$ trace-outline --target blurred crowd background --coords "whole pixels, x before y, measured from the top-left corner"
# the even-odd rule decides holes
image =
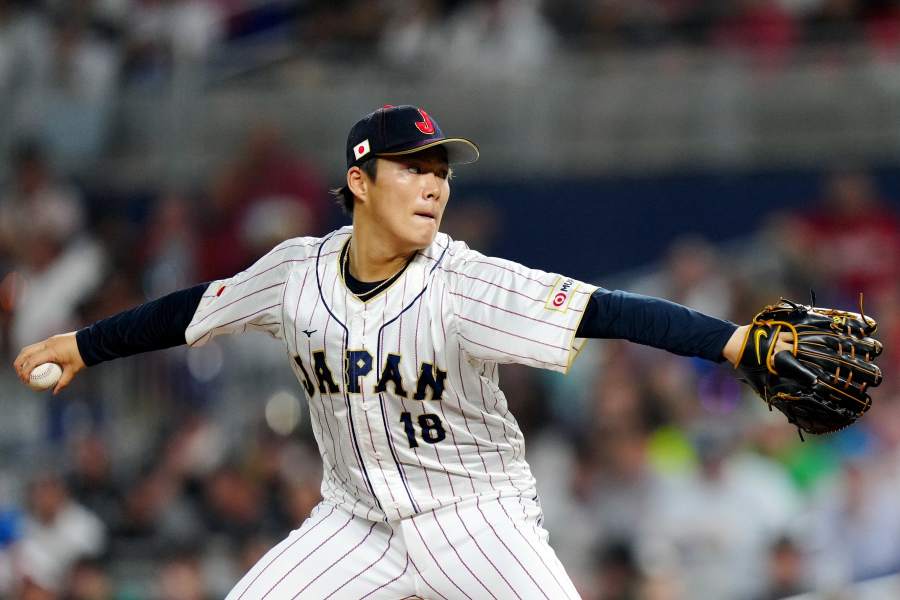
[[[586,600],[687,599],[767,600],[874,580],[888,586],[867,596],[857,587],[845,597],[899,598],[900,554],[900,136],[900,3],[895,0],[94,0],[0,1],[0,353],[8,365],[21,346],[192,284],[234,274],[286,237],[321,234],[346,221],[327,193],[342,179],[345,132],[357,117],[385,103],[420,103],[450,132],[472,137],[482,144],[483,161],[458,171],[444,229],[476,249],[604,285],[657,295],[742,323],[780,296],[854,309],[865,291],[865,312],[879,318],[885,379],[866,418],[847,431],[805,440],[735,379],[729,368],[616,341],[591,341],[568,378],[513,366],[501,367],[501,383],[525,435],[554,547]],[[301,523],[319,498],[319,460],[302,395],[278,343],[250,334],[187,352],[183,347],[92,367],[58,398],[25,390],[7,367],[0,375],[0,597],[63,600],[194,600],[220,598],[264,552]]]

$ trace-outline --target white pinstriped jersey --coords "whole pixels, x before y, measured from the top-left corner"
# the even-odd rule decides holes
[[[284,341],[293,370],[308,396],[312,426],[323,461],[322,497],[365,519],[379,520],[403,518],[472,496],[536,496],[534,480],[525,459],[522,433],[498,384],[497,364],[513,362],[566,372],[584,340],[575,338],[576,329],[594,286],[481,254],[439,232],[430,247],[418,252],[401,276],[384,291],[363,303],[344,284],[339,257],[353,230],[348,225],[322,238],[298,238],[283,242],[246,271],[209,285],[187,330],[186,339],[193,347],[221,334],[261,329]]]

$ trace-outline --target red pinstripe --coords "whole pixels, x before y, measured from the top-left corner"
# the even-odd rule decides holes
[[[448,426],[453,444],[457,452],[460,464],[466,473],[468,479],[473,493],[475,493],[475,488],[471,474],[462,458],[460,448],[455,438],[454,427]],[[441,325],[444,338],[444,347],[447,348],[447,335],[443,317],[444,313],[444,308],[443,304],[445,295],[441,295],[440,303]],[[462,411],[460,403],[460,415],[465,422],[466,418]],[[453,391],[453,394],[459,403],[459,394]],[[441,416],[444,417],[443,409],[441,409]],[[451,492],[453,491],[451,482]],[[450,475],[448,471],[448,480]],[[450,384],[449,380],[447,383]],[[452,387],[448,385],[447,387]]]
[[[268,290],[285,284],[287,280],[274,284],[270,285],[266,287],[255,290],[236,299],[211,311],[193,325],[198,325],[215,314],[227,308],[252,296]]]
[[[324,570],[318,575],[308,582],[306,586],[299,590],[298,593],[293,596],[291,600],[293,600],[298,597],[318,579],[360,546],[369,538],[376,524],[374,521],[369,530],[363,538],[352,548],[333,562]],[[293,568],[296,568],[301,563],[299,563]]]
[[[266,566],[262,568],[250,582],[244,590],[238,597],[237,600],[241,600],[247,592],[265,571],[279,558],[288,550],[319,525],[324,522],[326,517],[330,516],[334,511],[336,507],[331,506],[331,511],[320,520],[313,525],[306,531],[301,534],[292,542],[284,548],[282,550],[278,555],[272,558]]]
[[[551,284],[544,283],[544,282],[526,275],[520,272],[505,266],[487,261],[469,259],[466,263],[483,264],[510,272],[521,278],[536,282],[544,287],[549,288],[555,287]],[[548,273],[548,275],[553,276],[553,275]]]
[[[519,291],[508,288],[497,283],[464,273],[446,268],[442,266],[439,269],[443,271],[461,276],[470,279],[476,280],[503,290],[523,297],[529,300],[543,304],[544,304],[545,300],[531,297]]]
[[[379,586],[360,598],[360,600],[364,600],[368,597],[372,595],[376,592],[386,587],[392,583],[396,581],[405,574],[408,568],[409,564],[409,557],[407,553],[407,559],[403,569],[396,577]]]
[[[518,490],[520,489],[512,475],[508,470],[501,450],[499,446],[495,445],[496,451],[501,464],[502,471],[506,474],[512,487]],[[482,410],[482,419],[490,441],[493,445],[494,443],[491,432],[491,428],[487,425],[484,412]],[[482,404],[486,410],[487,409],[484,394],[483,381],[479,378],[479,383],[482,400]],[[506,424],[504,420],[503,425],[503,433],[508,445],[514,448],[513,452],[515,453],[515,448],[506,435]]]
[[[521,600],[521,596],[517,593],[513,587],[503,574],[491,560],[487,553],[482,549],[476,538],[468,529],[465,522],[460,515],[457,504],[454,504],[454,509],[461,524],[469,537],[487,561],[504,581],[515,596]]]
[[[417,369],[419,364],[418,357],[418,335],[422,306],[426,303],[427,298],[423,296],[419,302],[415,326],[416,338],[414,341],[414,364]],[[429,469],[423,469],[425,478],[429,491],[429,495],[433,498],[434,494],[430,478]],[[437,448],[433,448],[434,453],[442,467],[443,468]],[[422,286],[424,287],[427,275],[423,270],[423,275]],[[413,448],[420,465],[422,464],[416,448]],[[422,403],[424,413],[426,404],[424,400]],[[399,351],[399,336],[398,338],[398,353]]]
[[[552,348],[567,351],[570,349],[558,346],[552,344],[517,334],[507,330],[489,325],[461,315],[455,315],[460,319],[501,333],[527,341]]]
[[[252,313],[247,314],[228,322],[218,326],[212,329],[192,344],[188,345],[193,348],[202,340],[211,336],[213,332],[250,317],[263,312],[269,310],[278,306],[278,304],[274,304],[258,310]]]
[[[318,424],[319,432],[318,439],[322,440],[323,447],[320,449],[323,456],[323,463],[327,465],[331,474],[347,488],[353,487],[338,474],[336,470],[336,465],[327,459],[327,448],[324,441],[324,431],[321,423]],[[310,270],[308,268],[305,273],[298,295],[297,304],[295,308],[294,322],[294,335],[295,351],[299,357],[300,352],[298,340],[298,316],[303,294]],[[334,447],[335,441],[334,437],[331,433],[330,425],[325,414],[324,408],[321,406],[321,402],[315,402],[313,397],[309,397],[309,408],[312,413],[317,406],[322,414],[322,419],[329,430],[328,435],[332,442],[332,455],[336,461],[338,458]],[[311,349],[308,343],[308,348],[309,364],[312,364]],[[344,497],[346,502],[346,494],[343,490],[339,490]],[[318,304],[318,294],[316,304],[313,310],[313,315]],[[310,324],[312,319],[312,314],[310,317]],[[332,487],[331,489],[338,491]]]
[[[456,398],[460,413],[469,436],[474,440],[475,438],[472,433],[469,424],[469,420],[466,416],[462,407],[460,397],[467,397],[465,389],[465,381],[462,375],[462,348],[458,345],[458,350],[457,355],[458,371],[460,379],[460,386],[461,394],[453,394]],[[492,480],[490,470],[487,468],[485,459],[481,451],[481,444],[475,443],[476,451],[482,463],[484,471],[492,490],[496,490]]]
[[[244,279],[227,284],[232,287],[236,287],[243,284],[285,264],[315,260],[316,256],[312,256],[299,259],[288,259],[275,264]],[[322,255],[322,256],[326,256],[337,253],[335,252],[330,252]]]
[[[509,514],[502,502],[502,498],[496,501],[517,533],[533,551],[540,561],[551,575],[563,593],[567,592],[566,591],[554,572],[547,564],[541,554],[525,536],[520,530],[516,523]],[[523,512],[523,517],[525,517],[524,510]]]
[[[476,495],[476,507],[485,522],[492,531],[494,535],[525,573],[535,586],[547,600],[551,600],[544,592],[528,570],[521,562],[516,554],[508,547],[506,543],[498,534],[482,510],[479,503],[479,499]],[[501,502],[498,498],[497,503]]]
[[[388,540],[386,548],[381,555],[355,575],[350,578],[344,583],[322,599],[326,600],[331,597],[344,587],[365,573],[381,561],[390,548],[394,532],[392,527]],[[398,578],[406,571],[404,567],[404,571],[394,579],[380,586],[368,594],[366,595],[370,595],[376,591],[384,587]]]
[[[435,564],[448,581],[468,599],[473,600],[458,584],[451,579],[433,554],[430,547],[424,539],[417,525],[415,518],[414,518],[409,521],[411,521],[423,545]]]
[[[469,342],[488,349],[501,353],[539,363],[556,366],[564,368],[567,366],[563,364],[555,363],[544,361],[530,357],[517,354],[509,351],[496,348],[474,341],[459,333],[459,337]]]
[[[431,513],[443,536],[447,543],[456,555],[460,562],[473,577],[488,593],[494,600],[498,600],[497,598],[465,562],[456,548],[452,543],[444,530],[437,517],[436,513],[433,509]]]
[[[436,590],[427,582],[411,557],[410,556],[409,560],[413,567],[416,571],[423,583],[436,594],[440,597],[440,600],[448,600]]]
[[[343,466],[348,471],[346,480],[339,476],[337,477],[343,484],[356,490],[357,496],[364,496],[368,493],[363,493],[359,488],[352,480],[352,476],[349,472],[349,465],[344,452],[344,444],[336,444],[336,439],[331,428],[330,421],[323,405],[322,407],[323,420],[325,421],[332,443],[333,452],[336,460],[340,459]],[[316,311],[320,305],[320,296],[316,293],[316,303],[307,325],[307,328],[311,326]],[[326,318],[326,321],[323,332],[323,339],[327,339],[327,331],[331,321],[330,313]],[[327,393],[332,410],[330,414],[334,415],[335,411],[335,407],[333,394]],[[312,351],[311,346],[308,353],[309,359],[309,364],[313,364]],[[336,421],[335,426],[336,430],[340,431],[340,423]],[[337,273],[335,279],[332,285],[332,290],[336,284]],[[371,507],[368,508],[367,519],[371,513]],[[336,451],[340,448],[340,454]],[[349,429],[349,419],[348,421],[348,431]],[[358,463],[360,459],[356,459]]]
[[[568,331],[576,331],[576,328],[569,327],[533,317],[491,303],[456,292],[447,292],[451,295],[458,296],[467,300],[476,302],[504,312],[549,326],[559,328]]]
[[[275,583],[262,597],[263,600],[279,586],[289,574],[302,564],[303,562],[318,550],[326,543],[339,534],[351,521],[353,517],[351,514],[348,518],[346,523],[324,540],[317,546],[311,550],[304,556],[290,569],[280,578]]]

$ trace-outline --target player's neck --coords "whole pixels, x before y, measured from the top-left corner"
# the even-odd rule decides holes
[[[391,277],[404,267],[415,250],[399,249],[389,241],[371,231],[366,227],[360,227],[354,222],[354,230],[351,240],[348,258],[350,273],[358,280],[364,282],[382,281]]]

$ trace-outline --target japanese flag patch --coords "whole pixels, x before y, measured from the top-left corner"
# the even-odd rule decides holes
[[[356,160],[358,160],[370,152],[370,144],[368,138],[359,143],[354,147],[354,155]]]
[[[578,286],[572,278],[562,278],[561,276],[551,290],[545,305],[545,309],[563,312],[567,312],[571,298]]]

